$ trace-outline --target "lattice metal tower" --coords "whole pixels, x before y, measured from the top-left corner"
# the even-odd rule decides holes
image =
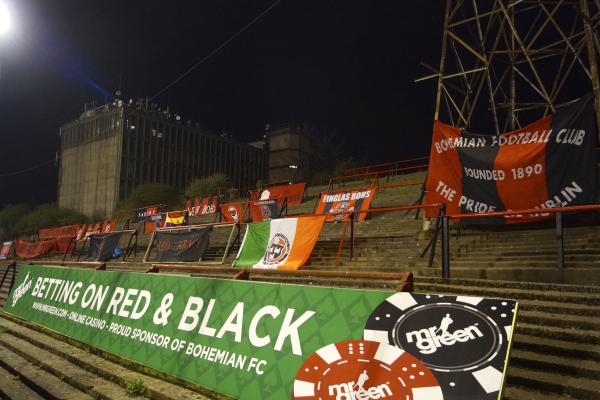
[[[518,128],[554,111],[589,92],[594,91],[596,103],[596,119],[600,127],[600,84],[597,67],[600,50],[597,28],[600,21],[600,0],[446,0],[441,55],[437,68],[421,63],[431,73],[415,81],[437,79],[437,91],[434,118],[460,127],[471,128],[490,128],[497,134]]]

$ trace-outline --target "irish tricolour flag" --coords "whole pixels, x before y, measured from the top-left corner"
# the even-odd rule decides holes
[[[276,269],[298,269],[304,264],[310,255],[318,238],[325,220],[325,216],[308,216],[306,217],[286,218],[249,224],[241,246],[234,264],[235,267],[246,268],[250,267]]]

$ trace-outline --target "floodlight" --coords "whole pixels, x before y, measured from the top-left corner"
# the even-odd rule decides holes
[[[9,10],[7,5],[4,3],[0,1],[0,36],[3,36],[7,34],[11,29],[11,18]]]

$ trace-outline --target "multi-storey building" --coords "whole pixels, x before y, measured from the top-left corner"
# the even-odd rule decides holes
[[[76,120],[61,126],[60,163],[58,182],[58,203],[61,207],[74,209],[88,215],[111,215],[118,201],[125,199],[134,188],[145,183],[163,183],[183,190],[194,178],[219,173],[226,174],[234,186],[241,188],[253,186],[258,180],[266,180],[268,165],[268,156],[265,148],[240,142],[222,135],[217,135],[190,123],[183,123],[179,117],[142,101],[126,104],[118,99],[115,103],[87,110]]]

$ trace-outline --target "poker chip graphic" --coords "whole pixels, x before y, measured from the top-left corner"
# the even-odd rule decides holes
[[[423,362],[434,374],[439,382],[446,400],[490,400],[499,398],[503,380],[504,365],[512,336],[512,326],[517,304],[513,300],[487,299],[477,297],[396,293],[388,298],[375,309],[369,318],[364,331],[364,339],[377,341],[395,346],[412,354]]]
[[[410,354],[394,346],[374,341],[357,340],[340,342],[328,345],[320,349],[307,358],[298,370],[293,390],[293,399],[351,400],[362,399],[443,400],[442,391],[433,373],[420,361]]]

